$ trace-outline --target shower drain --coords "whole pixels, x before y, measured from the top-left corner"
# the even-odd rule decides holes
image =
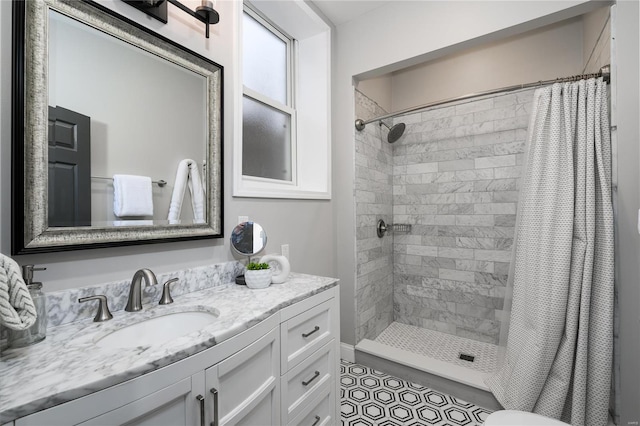
[[[473,355],[463,353],[459,353],[459,359],[470,362],[474,362],[475,356]]]

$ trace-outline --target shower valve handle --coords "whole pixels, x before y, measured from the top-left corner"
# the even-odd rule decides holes
[[[384,236],[388,229],[386,224],[385,224],[384,220],[380,219],[377,223],[377,235],[380,239],[381,238]]]

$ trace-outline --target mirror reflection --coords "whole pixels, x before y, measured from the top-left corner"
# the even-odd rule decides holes
[[[267,236],[265,231],[261,225],[257,223],[248,221],[238,224],[233,230],[230,238],[232,247],[238,254],[250,256],[257,254],[266,247],[267,240]]]
[[[55,227],[148,225],[206,223],[206,188],[202,178],[205,174],[207,151],[207,81],[205,77],[53,10],[49,10],[49,105],[48,212],[49,226]]]
[[[122,17],[101,3],[64,0],[14,2],[13,39],[13,170],[13,211],[12,254],[18,254],[222,237],[222,67],[211,60]]]

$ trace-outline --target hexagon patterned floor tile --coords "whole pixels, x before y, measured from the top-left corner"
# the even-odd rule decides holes
[[[420,426],[434,425],[439,426],[480,426],[491,411],[437,391],[390,376],[362,365],[350,363],[343,360],[341,364],[341,414],[342,426],[376,425],[401,426],[405,425]]]

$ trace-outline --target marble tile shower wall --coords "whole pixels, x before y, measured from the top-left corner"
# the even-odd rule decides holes
[[[355,185],[354,196],[356,204],[356,292],[355,296],[356,322],[356,338],[358,342],[364,338],[373,339],[393,322],[393,244],[391,238],[378,238],[376,234],[376,225],[378,218],[390,223],[392,219],[392,184],[393,162],[391,145],[382,140],[383,133],[386,138],[386,129],[381,130],[379,125],[371,122],[362,133],[355,130]],[[388,113],[361,92],[355,91],[355,116],[365,120]]]
[[[394,320],[484,342],[497,343],[515,225],[516,207],[526,135],[533,94],[533,89],[434,109],[394,119],[408,124],[405,134],[393,147],[393,223],[411,223],[411,233],[394,235]]]

